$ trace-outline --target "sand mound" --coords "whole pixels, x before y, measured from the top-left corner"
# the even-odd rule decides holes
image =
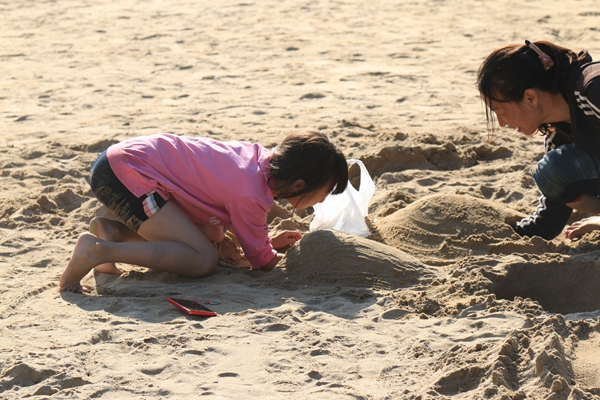
[[[518,213],[497,203],[468,196],[454,195],[433,195],[419,200],[400,210],[377,221],[375,225],[385,243],[415,256],[423,261],[438,262],[437,258],[444,260],[451,260],[475,254],[487,254],[490,250],[490,246],[504,240],[519,239],[509,224]]]
[[[431,269],[413,257],[392,247],[367,239],[330,230],[323,230],[306,234],[299,243],[288,251],[282,265],[287,279],[298,284],[362,287],[376,289],[387,289],[404,287],[417,283],[422,278],[432,274]]]

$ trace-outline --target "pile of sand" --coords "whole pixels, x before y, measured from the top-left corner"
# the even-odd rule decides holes
[[[148,399],[177,398],[406,399],[600,399],[600,294],[600,232],[589,234],[577,241],[517,237],[507,223],[534,210],[539,194],[531,174],[543,151],[542,140],[499,129],[490,141],[474,81],[477,68],[489,51],[507,42],[547,39],[575,49],[585,47],[600,58],[600,17],[594,0],[529,2],[430,1],[218,2],[73,0],[68,2],[7,2],[0,4],[0,105],[0,183],[3,194],[0,210],[0,398]],[[58,281],[78,237],[99,207],[86,182],[91,162],[109,145],[129,137],[167,131],[222,140],[249,140],[271,147],[297,127],[318,128],[336,140],[346,155],[363,160],[377,184],[368,219],[372,236],[360,238],[333,231],[307,232],[312,215],[278,203],[268,216],[271,230],[297,229],[305,234],[273,272],[266,274],[246,268],[232,236],[221,250],[222,262],[216,273],[198,281],[124,264],[122,277],[90,273],[82,282],[94,288],[89,295],[58,292]],[[165,300],[168,296],[219,301],[215,318],[187,317]]]

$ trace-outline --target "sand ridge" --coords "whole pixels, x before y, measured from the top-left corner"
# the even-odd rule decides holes
[[[474,82],[479,63],[493,49],[507,42],[546,39],[600,57],[600,17],[594,0],[529,2],[433,1],[309,1],[219,2],[74,0],[0,3],[0,169],[2,196],[0,215],[0,398],[160,398],[423,399],[599,399],[597,372],[600,299],[597,294],[599,233],[587,234],[582,240],[523,238],[513,235],[506,222],[533,211],[539,195],[531,174],[543,152],[542,137],[529,138],[500,128],[490,139]],[[86,181],[91,162],[112,143],[134,136],[163,132],[258,142],[270,148],[298,127],[320,129],[335,140],[347,156],[363,160],[377,184],[368,219],[371,237],[358,238],[330,231],[308,233],[311,213],[296,212],[279,202],[269,216],[271,230],[297,229],[307,234],[288,254],[280,267],[267,275],[238,265],[244,261],[227,249],[216,274],[196,281],[124,264],[121,277],[90,273],[82,282],[93,287],[89,295],[58,293],[58,280],[79,234],[85,231],[98,206]],[[185,316],[165,300],[167,296],[218,300],[216,319]]]

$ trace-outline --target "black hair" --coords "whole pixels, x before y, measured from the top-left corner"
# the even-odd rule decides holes
[[[284,139],[281,144],[274,149],[270,159],[271,177],[268,182],[270,188],[279,191],[279,198],[287,198],[315,193],[326,185],[330,185],[330,194],[340,194],[345,190],[348,183],[348,166],[344,155],[326,135],[316,130],[302,130],[291,134]],[[292,191],[292,186],[299,178],[307,184],[301,189],[296,191]]]
[[[494,116],[490,108],[492,102],[519,102],[523,99],[524,93],[527,89],[536,89],[553,94],[559,93],[570,68],[575,64],[579,64],[590,56],[584,50],[578,54],[571,50],[546,41],[539,41],[534,43],[553,60],[554,64],[549,70],[545,70],[543,65],[537,53],[525,44],[509,44],[495,50],[484,60],[477,73],[477,87],[482,97],[482,101],[486,102],[486,118],[489,132],[493,132]],[[544,124],[538,128],[544,133],[548,130],[548,125]]]

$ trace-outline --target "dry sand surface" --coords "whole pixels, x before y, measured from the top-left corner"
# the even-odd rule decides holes
[[[588,234],[578,241],[517,237],[506,223],[534,210],[539,194],[531,175],[543,151],[542,140],[502,130],[489,142],[482,107],[474,85],[476,70],[488,52],[505,43],[544,39],[575,49],[586,48],[600,60],[600,6],[596,0],[498,1],[462,0],[396,1],[192,1],[86,0],[42,1],[0,1],[0,334],[0,398],[143,399],[217,398],[222,399],[600,399],[600,233]],[[58,282],[78,235],[85,231],[98,205],[85,182],[91,162],[112,143],[134,136],[162,132],[254,141],[271,147],[297,127],[318,128],[336,140],[347,156],[362,159],[377,183],[368,218],[372,233],[367,239],[332,231],[311,232],[289,251],[281,266],[269,274],[251,271],[225,258],[215,274],[195,281],[124,264],[122,277],[90,273],[83,281],[94,289],[87,295],[58,292]],[[166,301],[167,296],[220,300],[215,318],[188,317]],[[292,228],[307,232],[312,215],[279,204],[269,217],[273,231]]]

